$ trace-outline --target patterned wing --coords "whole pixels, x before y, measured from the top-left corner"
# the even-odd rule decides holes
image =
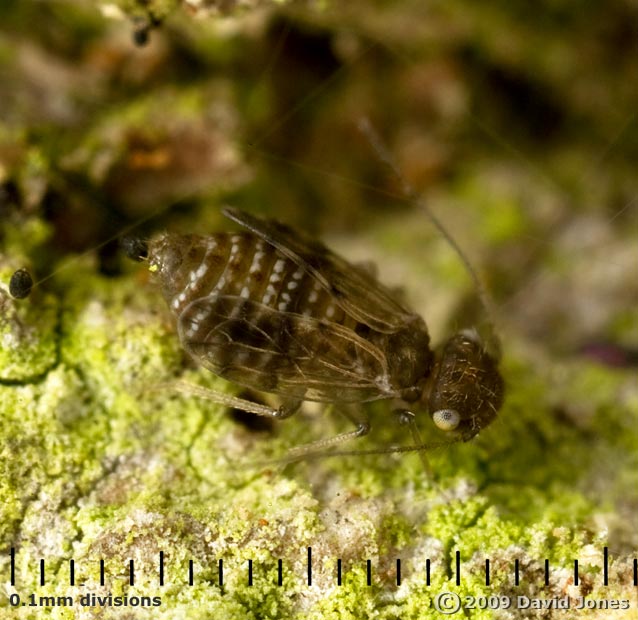
[[[335,302],[348,314],[358,321],[381,333],[394,333],[414,320],[414,314],[395,301],[389,291],[373,278],[334,253],[318,241],[312,240],[287,226],[276,221],[257,218],[236,208],[227,207],[223,209],[224,215],[253,232],[312,275],[320,284],[327,291],[335,298]]]
[[[201,364],[216,374],[241,385],[263,391],[277,393],[295,399],[328,402],[356,402],[396,396],[380,386],[389,386],[386,359],[382,352],[351,330],[335,323],[298,314],[277,311],[263,304],[238,296],[212,294],[192,301],[178,317],[178,330],[183,347]]]

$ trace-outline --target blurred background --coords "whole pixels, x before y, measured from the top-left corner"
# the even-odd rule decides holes
[[[635,265],[637,232],[635,163],[638,152],[636,72],[638,61],[638,7],[622,0],[602,5],[569,2],[468,4],[461,2],[350,2],[346,7],[317,2],[263,3],[181,3],[60,1],[48,2],[3,2],[0,11],[0,206],[4,228],[23,229],[30,218],[42,218],[47,228],[27,251],[39,278],[64,254],[87,251],[136,223],[135,233],[148,234],[170,225],[184,230],[220,228],[219,204],[227,203],[265,213],[324,237],[345,235],[354,255],[379,262],[382,277],[412,290],[408,298],[435,321],[458,323],[455,313],[477,314],[470,287],[453,255],[447,256],[424,215],[403,199],[400,188],[356,126],[361,117],[368,117],[384,139],[403,172],[466,250],[513,329],[562,354],[587,353],[615,363],[637,363],[638,347],[635,307],[638,285],[628,272]],[[445,281],[452,276],[453,300],[437,305],[432,273],[442,269]],[[114,241],[99,248],[102,272],[116,274],[121,268]],[[416,283],[398,265],[408,255],[416,272]],[[355,243],[376,229],[373,245],[360,250]],[[378,257],[386,249],[397,259]]]

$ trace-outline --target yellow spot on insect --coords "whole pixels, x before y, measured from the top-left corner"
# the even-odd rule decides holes
[[[154,273],[157,271],[158,271],[158,266],[155,264],[151,264],[148,269],[150,273],[151,272]]]

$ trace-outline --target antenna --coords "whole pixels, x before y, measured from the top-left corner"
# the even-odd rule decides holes
[[[496,328],[496,309],[485,287],[477,274],[468,257],[459,244],[438,218],[425,203],[419,194],[403,175],[395,159],[386,145],[367,117],[362,117],[358,123],[358,128],[366,138],[380,162],[387,166],[399,182],[403,194],[408,201],[422,210],[436,229],[446,240],[461,260],[477,291],[479,299],[486,315],[486,321],[489,331],[486,347],[498,360],[501,356],[501,347]]]

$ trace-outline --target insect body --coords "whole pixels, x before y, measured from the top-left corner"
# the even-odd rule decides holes
[[[247,229],[239,234],[221,233],[209,236],[164,234],[148,243],[148,260],[175,319],[182,346],[202,365],[222,377],[250,388],[279,394],[292,403],[308,400],[330,403],[357,403],[381,399],[397,399],[428,410],[437,426],[454,441],[470,439],[495,418],[503,399],[503,383],[494,357],[487,352],[473,329],[454,335],[436,356],[430,348],[428,331],[422,318],[394,300],[393,295],[362,268],[352,265],[322,245],[277,222],[259,219],[236,209],[226,208],[223,214]],[[293,404],[289,409],[272,410],[272,416],[286,417],[297,407]],[[367,433],[367,424],[360,424],[358,430],[338,437],[346,438]],[[324,440],[323,445],[337,443]]]

